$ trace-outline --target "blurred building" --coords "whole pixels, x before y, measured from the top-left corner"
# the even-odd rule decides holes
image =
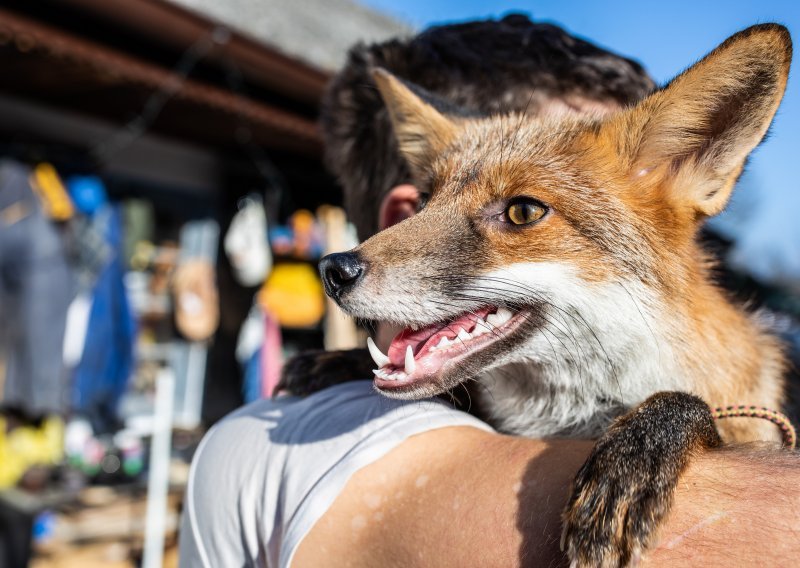
[[[126,334],[118,334],[111,317],[91,331],[97,306],[119,307],[111,293],[91,303],[86,341],[73,364],[75,388],[72,411],[90,422],[99,438],[90,444],[96,456],[80,466],[91,481],[123,487],[83,511],[60,484],[34,497],[0,491],[0,556],[28,546],[34,517],[46,509],[68,501],[73,515],[61,516],[55,528],[63,547],[50,552],[67,566],[68,542],[107,542],[117,529],[128,535],[124,562],[102,564],[126,566],[142,545],[144,493],[141,483],[142,451],[128,434],[149,430],[160,373],[167,368],[175,378],[175,423],[187,432],[175,442],[172,458],[190,457],[196,427],[210,424],[251,397],[263,396],[264,367],[277,368],[280,353],[325,343],[324,296],[316,277],[315,260],[324,249],[324,238],[347,243],[340,191],[323,167],[317,121],[320,99],[332,71],[343,61],[347,48],[357,40],[379,40],[408,31],[402,24],[346,0],[313,1],[216,2],[192,0],[6,0],[0,10],[0,167],[12,162],[33,181],[43,164],[53,169],[73,198],[84,189],[116,213],[113,242],[99,242],[110,221],[92,219],[92,204],[73,203],[84,218],[79,224],[53,218],[51,234],[77,240],[84,264],[116,258],[116,294],[124,282],[135,320],[135,335],[128,320]],[[267,248],[275,243],[269,268],[260,276],[242,275],[231,249]],[[174,535],[182,468],[171,468],[166,531]],[[267,338],[242,359],[246,320]],[[259,243],[225,243],[234,217]],[[0,201],[4,222],[13,223],[24,210]],[[258,306],[272,302],[280,316],[252,319]],[[61,357],[61,340],[39,350],[41,355]],[[80,357],[93,347],[92,368],[82,375]],[[255,217],[240,214],[248,208],[265,211],[266,224]],[[109,373],[121,375],[121,385],[102,384]],[[0,386],[5,379],[3,345],[0,340]],[[270,289],[264,279],[281,273],[282,280]],[[74,283],[65,281],[47,283],[62,292]],[[122,501],[137,519],[120,518]],[[103,349],[118,349],[122,335],[123,350],[116,359]],[[198,310],[198,317],[181,317],[180,310]],[[73,565],[94,566],[86,554]]]
[[[328,2],[216,2],[192,0],[70,0],[33,2],[10,0],[0,10],[0,63],[5,71],[0,79],[0,154],[28,162],[49,161],[63,173],[98,173],[114,199],[145,198],[155,206],[159,236],[177,239],[181,225],[191,219],[210,216],[219,222],[223,233],[241,197],[254,190],[265,194],[271,224],[282,222],[295,209],[314,209],[322,203],[339,204],[342,196],[321,165],[321,145],[316,126],[318,103],[331,70],[343,60],[347,48],[357,39],[376,40],[407,31],[401,24],[347,0]],[[206,417],[212,421],[242,401],[225,385],[215,385],[217,378],[238,374],[231,348],[252,296],[240,291],[229,276],[224,257],[220,257],[219,281],[223,316],[209,361],[212,408],[206,408]]]
[[[271,45],[283,53],[328,71],[335,71],[343,65],[346,52],[356,41],[376,42],[410,34],[413,30],[408,26],[351,0],[233,0],[222,2],[211,0],[169,0],[174,3],[203,14],[266,44]]]

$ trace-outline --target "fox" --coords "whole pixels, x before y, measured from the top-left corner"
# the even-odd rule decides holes
[[[351,317],[396,323],[403,327],[384,353],[369,341],[375,388],[389,398],[416,399],[440,395],[467,384],[482,417],[501,432],[530,437],[599,438],[596,446],[576,476],[565,511],[562,543],[573,566],[625,566],[647,549],[670,507],[677,482],[693,455],[729,442],[780,441],[779,430],[767,422],[743,418],[714,422],[708,407],[743,404],[780,408],[783,402],[785,361],[781,344],[754,315],[735,303],[713,282],[714,263],[696,239],[703,222],[724,209],[752,151],[763,141],[784,95],[792,56],[792,41],[785,26],[762,23],[735,34],[663,87],[632,106],[598,116],[502,114],[478,117],[444,105],[423,90],[377,67],[372,75],[389,114],[396,142],[426,203],[416,215],[378,233],[350,251],[324,256],[319,266],[326,293]]]

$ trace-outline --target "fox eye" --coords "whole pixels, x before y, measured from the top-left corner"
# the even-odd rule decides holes
[[[507,218],[510,223],[514,225],[525,225],[533,223],[541,219],[547,212],[547,208],[542,204],[537,201],[530,199],[523,199],[512,203],[508,206],[505,212]]]

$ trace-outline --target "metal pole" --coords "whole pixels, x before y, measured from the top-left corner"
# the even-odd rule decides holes
[[[146,520],[144,551],[142,568],[162,568],[166,525],[172,426],[173,402],[175,379],[172,370],[167,368],[160,371],[156,381],[155,409],[153,423],[153,435],[151,445],[147,497]]]

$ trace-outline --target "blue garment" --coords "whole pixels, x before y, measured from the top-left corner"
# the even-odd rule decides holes
[[[67,187],[71,198],[76,208],[81,212],[92,217],[99,210],[108,204],[108,198],[102,181],[96,176],[72,176],[67,179]]]
[[[244,367],[244,374],[242,390],[245,404],[262,399],[261,361],[262,351],[263,347],[259,347],[250,357],[247,361]]]
[[[116,428],[118,403],[125,390],[134,365],[134,343],[136,335],[136,326],[123,282],[122,239],[121,215],[117,207],[106,206],[97,211],[94,219],[113,252],[110,259],[99,275],[93,289],[92,304],[83,354],[74,374],[73,410],[89,419],[95,431],[99,433],[110,432]]]

